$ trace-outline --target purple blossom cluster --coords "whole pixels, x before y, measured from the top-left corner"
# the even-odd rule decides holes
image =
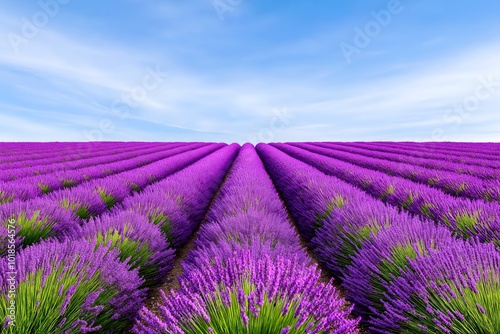
[[[291,214],[308,234],[310,242],[321,262],[341,281],[347,292],[347,297],[356,304],[355,312],[363,316],[363,321],[376,333],[422,332],[427,333],[469,333],[470,328],[475,328],[474,333],[497,333],[500,319],[497,311],[500,275],[498,258],[500,254],[494,245],[456,239],[447,227],[436,225],[429,221],[410,216],[391,207],[338,179],[331,177],[269,145],[259,144],[257,149]],[[336,203],[329,208],[319,205],[317,200],[306,200],[317,196],[327,197],[319,203]],[[304,215],[303,210],[307,210],[308,215]]]
[[[16,258],[16,268],[12,269],[6,258],[0,259],[0,314],[7,314],[8,295],[11,291],[11,285],[15,284],[18,295],[17,302],[16,326],[27,329],[28,323],[31,333],[52,333],[56,331],[68,333],[94,331],[113,326],[118,331],[124,328],[128,320],[133,317],[145,298],[145,291],[139,287],[143,282],[136,270],[132,270],[118,259],[118,252],[110,250],[106,247],[98,247],[84,240],[79,242],[69,241],[62,242],[52,241],[45,241],[37,245],[21,250]],[[8,327],[13,320],[8,317],[1,320],[3,328]],[[16,283],[11,283],[14,276]],[[16,275],[12,276],[14,270]]]
[[[400,275],[399,270],[408,266],[409,259],[425,257],[431,252],[449,247],[459,242],[452,237],[450,231],[443,227],[437,227],[428,222],[415,219],[408,220],[398,219],[393,221],[390,225],[368,239],[355,253],[351,255],[350,264],[342,269],[343,285],[349,293],[349,298],[357,305],[363,306],[359,313],[370,314],[377,310],[381,312],[385,309],[383,303],[385,289],[384,285]]]
[[[300,245],[299,239],[288,219],[282,203],[253,146],[246,144],[242,148],[222,188],[215,199],[191,251],[183,262],[183,274],[179,277],[180,291],[163,295],[157,315],[144,307],[134,328],[135,333],[209,333],[214,332],[251,333],[357,333],[357,320],[349,317],[351,308],[346,306],[331,283],[320,283],[320,271],[309,264],[310,260]]]
[[[386,300],[384,313],[374,310],[377,321],[373,321],[373,327],[380,333],[406,332],[471,333],[497,333],[500,328],[499,298],[500,290],[500,254],[494,245],[463,242],[457,242],[443,250],[431,251],[429,256],[417,258],[409,261],[409,265],[400,272],[400,277],[386,286]]]
[[[111,249],[117,248],[120,252],[120,260],[127,263],[133,269],[138,268],[140,277],[144,279],[147,286],[162,282],[173,266],[174,256],[174,250],[170,248],[159,227],[149,222],[147,218],[137,213],[126,211],[123,211],[112,214],[106,215],[88,221],[77,235],[97,245],[109,245]]]
[[[71,211],[63,210],[59,204],[43,199],[36,199],[30,202],[22,202],[18,201],[0,206],[0,256],[4,254],[7,249],[7,230],[8,222],[11,218],[16,220],[15,226],[16,230],[15,241],[16,239],[16,249],[34,244],[44,239],[52,238],[56,238],[61,241],[79,232],[79,225],[77,217]]]
[[[173,333],[177,334],[205,332],[264,333],[357,333],[355,320],[347,319],[348,310],[343,310],[345,305],[338,292],[330,283],[319,283],[321,273],[313,266],[303,266],[292,257],[271,259],[267,254],[257,258],[250,248],[227,259],[215,258],[213,264],[206,258],[204,264],[191,271],[181,282],[180,292],[172,292],[168,297],[162,292],[162,303],[159,307],[160,317],[155,316],[150,310],[143,309],[139,320],[133,330],[137,333]],[[230,324],[234,319],[220,311],[221,317],[212,307],[224,309],[239,309],[236,319],[240,323]],[[259,317],[265,317],[274,311],[277,316],[259,321]],[[278,310],[272,310],[272,306],[276,306]]]

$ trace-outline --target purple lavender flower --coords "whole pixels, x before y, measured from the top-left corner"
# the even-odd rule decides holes
[[[170,243],[175,243],[181,238],[186,238],[186,236],[181,233],[176,233],[176,226],[184,226],[190,223],[186,213],[181,209],[178,203],[173,199],[167,197],[164,193],[157,191],[153,188],[147,188],[144,192],[128,198],[123,203],[123,207],[125,210],[132,211],[147,217],[150,222],[158,226]]]
[[[127,262],[132,269],[139,268],[139,275],[145,279],[145,287],[157,282],[161,282],[172,268],[174,259],[174,251],[170,249],[168,243],[157,226],[148,222],[147,218],[137,213],[127,211],[123,211],[118,213],[102,216],[98,218],[89,220],[82,229],[81,237],[98,244],[109,245],[111,249],[116,248],[120,251],[120,256],[121,260]]]
[[[401,276],[396,279],[386,286],[387,292],[384,312],[376,312],[371,325],[376,329],[404,331],[414,331],[422,325],[432,331],[455,332],[466,333],[472,331],[479,333],[496,333],[500,325],[500,320],[498,311],[498,298],[500,282],[500,254],[493,244],[485,244],[462,242],[457,241],[451,245],[440,250],[430,251],[428,257],[420,257],[410,261],[408,267],[401,271]]]
[[[354,256],[350,265],[342,270],[344,274],[343,285],[346,289],[348,296],[354,303],[360,311],[369,317],[372,308],[383,310],[383,304],[385,288],[392,280],[399,276],[400,270],[404,270],[408,266],[408,262],[412,259],[419,257],[427,256],[431,250],[435,250],[450,246],[457,241],[446,227],[436,227],[433,223],[412,218],[401,215],[400,220],[396,220],[388,227],[379,231],[377,235],[367,241],[359,251]]]
[[[266,309],[268,317],[275,313],[276,318],[268,319],[275,326],[294,326],[300,317],[306,316],[307,320],[299,327],[303,330],[307,327],[330,333],[342,333],[336,330],[341,327],[345,333],[357,333],[357,324],[359,320],[349,318],[350,308],[345,306],[344,300],[338,296],[338,292],[331,284],[319,283],[320,273],[314,266],[304,267],[292,258],[278,258],[273,260],[267,256],[256,259],[250,251],[244,251],[229,259],[216,258],[212,264],[208,258],[204,265],[181,276],[181,288],[179,292],[172,292],[169,296],[163,295],[163,301],[159,305],[160,313],[170,315],[155,318],[154,322],[150,322],[151,315],[147,310],[143,310],[134,330],[138,333],[150,332],[157,333],[156,328],[166,328],[167,332],[187,333],[195,329],[194,322],[199,329],[211,327],[216,331],[231,328],[237,332],[246,328],[252,333],[264,332],[270,323],[259,321],[247,307],[241,307],[243,300],[245,305],[250,293],[264,294],[264,302],[260,309]],[[229,287],[234,301],[227,307],[219,301],[221,297],[220,292],[225,287]],[[281,315],[286,302],[290,302],[286,316]],[[271,303],[268,297],[275,293],[275,300]],[[302,278],[297,280],[289,280],[290,277]],[[238,317],[234,318],[234,310],[237,310]],[[231,277],[230,281],[224,281],[226,276]],[[272,267],[273,275],[267,275]],[[320,321],[326,317],[327,321]],[[215,297],[211,297],[215,291]]]
[[[12,269],[6,259],[0,259],[0,295],[7,295],[14,283],[16,294],[23,293],[23,298],[17,298],[17,308],[24,310],[16,316],[17,325],[30,324],[30,330],[35,332],[52,333],[78,330],[82,331],[101,328],[108,330],[118,330],[123,329],[140,308],[145,297],[145,291],[139,288],[143,281],[136,270],[131,271],[127,265],[119,261],[117,251],[102,247],[98,247],[86,241],[46,241],[22,250],[17,254],[15,267],[16,275],[12,275]],[[0,314],[7,314],[7,299],[0,299]],[[60,296],[57,292],[61,285],[65,285]],[[40,300],[39,306],[35,307],[35,300]],[[86,296],[93,297],[86,300]]]
[[[9,224],[9,220],[13,219],[14,223],[9,225],[14,225],[16,232],[15,239],[17,251],[21,248],[38,242],[43,239],[56,238],[61,241],[67,238],[78,234],[80,229],[77,219],[72,213],[63,209],[57,204],[45,199],[35,199],[27,202],[16,201],[0,206],[0,255],[4,254],[7,248],[7,228]]]

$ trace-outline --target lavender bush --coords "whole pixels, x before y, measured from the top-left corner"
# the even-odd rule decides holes
[[[17,277],[9,274],[12,270],[6,259],[0,259],[0,314],[7,315],[7,308],[10,304],[11,285],[15,292],[16,310],[15,319],[5,318],[0,320],[3,327],[2,332],[13,333],[72,333],[98,331],[102,332],[119,331],[124,329],[130,319],[134,317],[145,297],[144,290],[138,289],[143,282],[136,270],[132,270],[118,259],[118,251],[109,251],[108,247],[97,247],[85,240],[63,242],[47,241],[27,248],[18,253],[16,260]]]
[[[109,246],[110,249],[118,249],[120,253],[120,260],[128,264],[131,269],[139,268],[139,276],[145,280],[143,286],[150,286],[156,283],[162,282],[166,275],[173,268],[174,254],[174,250],[170,249],[168,243],[157,226],[148,222],[148,219],[139,214],[125,211],[114,214],[106,215],[96,219],[92,219],[84,225],[83,229],[79,235],[90,242],[95,242],[97,246]]]
[[[141,309],[140,318],[133,329],[135,333],[296,333],[336,333],[341,334],[358,333],[357,324],[358,320],[349,319],[350,308],[345,308],[343,299],[339,297],[337,290],[328,283],[319,283],[320,272],[313,267],[303,267],[293,257],[272,259],[268,256],[257,259],[249,250],[227,259],[216,258],[211,260],[207,259],[204,265],[197,270],[190,271],[188,275],[182,278],[180,291],[171,293],[168,297],[163,293],[163,302],[159,309],[160,316],[156,316],[147,309]]]
[[[378,234],[367,240],[362,247],[355,254],[350,265],[343,270],[343,286],[347,291],[349,299],[353,301],[360,311],[368,318],[372,317],[373,309],[384,310],[383,303],[385,299],[384,295],[386,291],[385,286],[400,276],[400,272],[408,267],[409,260],[419,257],[428,256],[430,251],[437,250],[453,245],[458,240],[453,238],[450,231],[444,227],[436,227],[433,223],[416,219],[402,219],[393,221],[390,226],[379,231]]]
[[[500,254],[493,244],[483,244],[464,242],[456,242],[451,246],[441,250],[433,251],[426,257],[419,257],[410,261],[408,266],[401,271],[400,277],[387,285],[385,312],[375,312],[377,320],[371,321],[374,331],[385,333],[416,332],[443,333],[486,333],[497,334],[500,327]]]
[[[57,204],[43,199],[36,199],[29,202],[23,202],[17,201],[0,206],[0,257],[4,254],[7,248],[7,228],[9,220],[13,218],[16,229],[15,241],[16,239],[16,250],[34,244],[44,239],[55,238],[59,240],[63,240],[68,237],[74,235],[79,228],[78,220],[70,211],[64,210]]]

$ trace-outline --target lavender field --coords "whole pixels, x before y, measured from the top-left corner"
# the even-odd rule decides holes
[[[500,333],[500,143],[330,142],[278,143],[251,145],[196,142],[110,142],[62,143],[2,143],[0,149],[0,333],[213,333],[217,334],[266,333],[450,333],[465,334]]]

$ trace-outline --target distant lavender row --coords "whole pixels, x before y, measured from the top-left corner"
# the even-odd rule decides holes
[[[473,148],[461,148],[466,143],[438,143],[440,142],[422,143],[405,142],[401,143],[381,143],[381,145],[388,147],[399,147],[416,152],[422,155],[435,152],[442,152],[448,155],[473,157],[472,158],[498,161],[499,159],[498,151],[495,145],[487,144],[480,144]],[[372,144],[379,144],[375,142]]]
[[[91,153],[87,155],[73,152],[75,151],[59,151],[55,150],[51,152],[42,155],[31,149],[25,151],[26,159],[20,161],[0,162],[4,170],[13,170],[18,168],[22,169],[27,168],[32,168],[36,166],[44,166],[54,162],[62,162],[78,160],[83,160],[90,157],[104,155],[114,151],[122,152],[131,151],[136,149],[140,149],[140,147],[130,145],[122,147],[118,149],[117,147],[113,148],[102,146],[104,147],[97,148]],[[7,159],[8,155],[2,158]]]
[[[103,178],[90,181],[73,188],[57,191],[42,199],[34,199],[26,202],[16,201],[0,206],[0,255],[7,250],[7,234],[6,221],[11,217],[17,218],[16,240],[18,244],[25,246],[35,243],[42,239],[55,237],[61,240],[74,233],[75,224],[79,221],[88,219],[102,214],[128,197],[134,191],[143,189],[148,185],[165,178],[226,145],[222,144],[212,144],[173,156],[134,170]],[[68,219],[64,211],[70,211],[72,219]]]
[[[39,159],[49,158],[54,155],[68,155],[72,154],[78,156],[78,155],[85,156],[95,151],[107,150],[111,150],[116,147],[122,145],[135,147],[139,147],[144,144],[139,143],[91,142],[86,143],[2,143],[2,148],[13,144],[18,149],[12,150],[0,150],[0,166],[11,163],[29,163],[29,161],[36,161]]]
[[[500,146],[498,142],[486,142],[482,143],[476,142],[436,142],[432,143],[418,142],[387,142],[387,144],[406,145],[408,144],[414,147],[426,147],[431,146],[448,148],[459,151],[463,152],[480,153],[485,153],[490,154],[495,152],[500,153]]]
[[[74,149],[74,144],[66,143],[61,143],[57,142],[51,143],[25,142],[27,143],[22,142],[16,143],[17,142],[7,143],[2,144],[0,148],[0,152],[2,156],[0,162],[14,160],[18,159],[21,156],[25,156],[28,154],[25,152],[29,152],[33,155],[44,154],[51,152],[67,151],[71,148]],[[106,144],[103,143],[98,143],[102,146]],[[90,143],[85,143],[86,145],[90,145]]]
[[[290,145],[278,144],[270,144],[286,153],[317,168],[324,173],[337,177],[364,190],[374,197],[392,205],[424,218],[429,218],[440,224],[447,226],[457,235],[465,237],[478,237],[483,242],[493,242],[500,246],[500,206],[496,203],[489,203],[481,201],[474,201],[453,197],[426,185],[419,184],[397,177],[389,176],[383,173],[356,166],[346,162],[317,154]]]
[[[500,168],[500,162],[492,160],[475,158],[468,156],[465,154],[446,154],[441,150],[436,150],[428,152],[420,151],[416,151],[412,149],[408,149],[401,145],[396,147],[390,147],[383,145],[372,143],[343,143],[341,144],[349,148],[355,148],[366,149],[375,152],[379,152],[393,154],[397,154],[408,157],[411,159],[423,159],[420,161],[429,161],[429,163],[437,163],[433,160],[438,160],[438,162],[449,162],[462,164],[466,164],[471,167],[470,165],[475,165],[490,168]],[[324,145],[330,143],[315,143],[317,144]]]
[[[308,144],[297,143],[292,145],[316,153],[351,163],[358,166],[379,171],[392,176],[398,176],[416,182],[428,185],[441,190],[446,193],[458,197],[462,197],[476,200],[500,202],[500,180],[486,181],[473,176],[456,174],[458,173],[425,168],[405,163],[398,163],[359,155],[347,152],[339,151],[337,149],[329,148]]]
[[[500,162],[495,166],[486,167],[478,165],[464,159],[461,163],[446,161],[432,154],[427,155],[425,158],[417,158],[409,156],[402,150],[397,151],[401,153],[388,153],[376,151],[368,148],[359,148],[344,144],[322,143],[312,143],[317,146],[318,146],[361,155],[368,157],[380,159],[433,169],[454,172],[460,174],[465,174],[478,177],[487,180],[491,180],[500,179]],[[480,160],[484,162],[486,160]]]
[[[492,244],[485,245],[466,242],[454,238],[448,229],[425,220],[420,220],[372,198],[360,190],[344,182],[329,176],[269,145],[259,144],[257,149],[300,230],[317,253],[321,262],[339,278],[346,289],[348,298],[355,303],[356,309],[373,333],[472,333],[469,329],[474,328],[473,332],[494,334],[499,327],[498,301],[496,297],[500,291],[500,255]]]
[[[74,187],[75,186],[113,175],[119,175],[124,172],[131,172],[135,170],[140,170],[141,168],[175,155],[181,153],[208,145],[199,143],[200,144],[191,144],[151,153],[128,159],[106,164],[98,164],[76,170],[58,171],[46,174],[24,178],[14,181],[0,182],[0,203],[11,202],[14,200],[21,200],[23,201],[48,194],[61,189]]]
[[[5,181],[13,180],[28,176],[39,175],[57,171],[69,170],[117,161],[144,154],[174,148],[182,144],[173,145],[165,145],[140,148],[138,147],[119,150],[114,149],[112,150],[108,149],[101,151],[96,151],[87,156],[62,154],[63,155],[53,154],[51,158],[47,158],[36,161],[30,161],[14,163],[7,166],[3,166],[0,172],[0,180]]]
[[[36,154],[31,150],[24,151],[27,154],[25,159],[20,161],[5,162],[1,162],[1,165],[4,166],[5,170],[12,170],[18,168],[32,168],[38,166],[46,166],[51,163],[56,162],[66,162],[70,163],[74,161],[84,160],[91,158],[105,155],[109,155],[128,152],[154,146],[155,145],[134,145],[130,144],[128,145],[118,145],[114,147],[104,146],[95,146],[91,151],[83,153],[75,151],[74,149],[66,151],[59,151],[55,150],[49,153],[43,154]],[[172,144],[167,144],[165,145],[169,146]]]
[[[348,319],[349,309],[343,309],[343,301],[333,286],[319,282],[320,274],[314,266],[307,266],[308,258],[300,248],[298,239],[286,218],[282,205],[252,146],[244,145],[227,180],[209,212],[208,220],[202,227],[193,249],[183,264],[184,272],[180,278],[181,290],[162,297],[162,301],[159,305],[159,317],[147,309],[141,309],[141,317],[133,329],[137,333],[252,333],[357,333],[356,325],[357,321]]]

